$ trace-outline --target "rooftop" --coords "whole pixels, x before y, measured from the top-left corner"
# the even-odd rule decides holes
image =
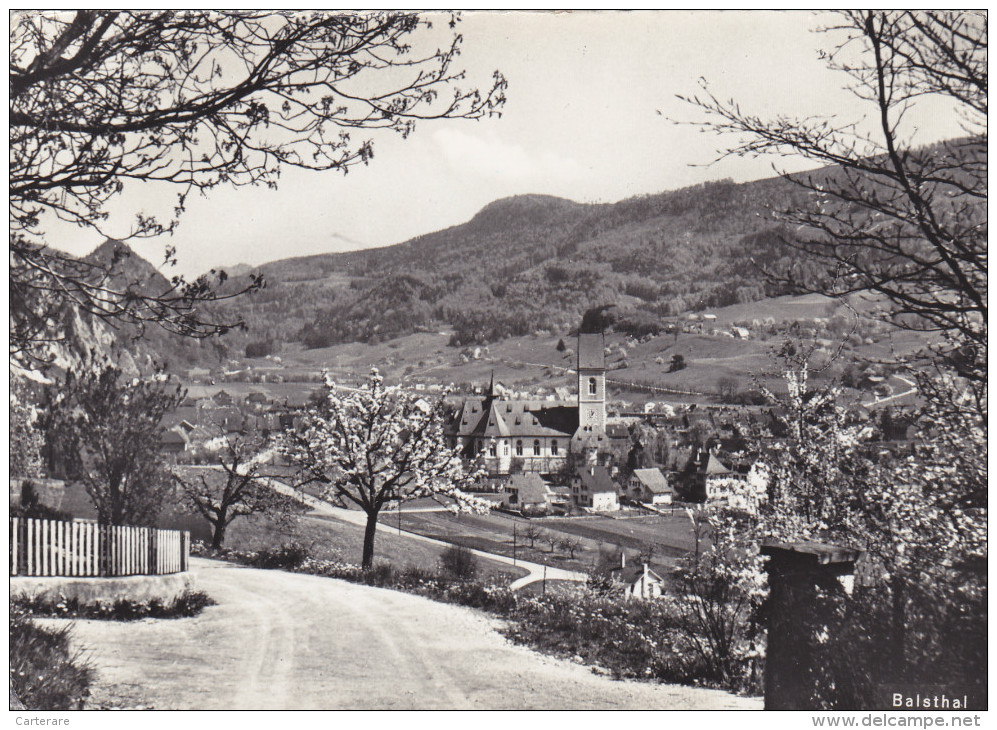
[[[635,469],[633,473],[634,478],[638,479],[649,491],[655,494],[665,494],[672,493],[672,489],[664,475],[658,468],[650,468],[646,469]]]
[[[605,339],[603,333],[580,333],[578,336],[578,370],[588,369],[605,370]]]

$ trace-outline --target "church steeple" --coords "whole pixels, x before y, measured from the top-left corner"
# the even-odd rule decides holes
[[[605,433],[606,412],[605,405],[606,390],[605,385],[605,344],[603,332],[594,333],[580,332],[578,336],[578,360],[577,364],[578,386],[579,430],[588,433]]]
[[[495,385],[494,368],[491,372],[490,381],[488,388],[485,394],[485,406],[487,407],[492,401],[498,397],[498,393],[496,391]]]

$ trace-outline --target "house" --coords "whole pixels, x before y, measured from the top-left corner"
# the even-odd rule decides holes
[[[220,390],[212,396],[211,400],[218,406],[231,406],[235,403],[233,398],[226,390]]]
[[[590,465],[577,469],[571,479],[572,500],[576,507],[587,508],[596,511],[619,511],[618,490],[606,466]]]
[[[179,427],[163,431],[160,437],[160,445],[163,452],[170,454],[176,454],[186,452],[190,445],[190,439],[188,433]]]
[[[285,396],[284,407],[289,410],[302,410],[306,409],[310,402],[311,398],[311,393],[293,392]]]
[[[553,494],[548,484],[535,472],[512,475],[504,489],[505,495],[501,504],[507,508],[517,510],[524,514],[545,514],[551,509]]]
[[[662,504],[671,504],[674,497],[674,491],[659,468],[648,468],[646,469],[635,469],[629,480],[627,492],[630,498],[642,503],[655,505]]]
[[[750,331],[746,328],[738,326],[731,326],[731,331],[734,335],[740,339],[745,340],[750,339]]]
[[[689,493],[688,497],[693,501],[726,501],[726,494],[733,480],[744,480],[744,475],[732,470],[707,449],[703,448],[698,450],[691,458],[685,472],[687,480],[686,488]]]
[[[632,568],[628,571],[623,571],[621,577],[624,584],[624,595],[629,598],[645,600],[658,598],[664,593],[665,583],[662,577],[648,568],[646,563],[640,567]]]
[[[259,391],[250,392],[245,399],[245,404],[252,406],[261,407],[267,405],[270,401],[270,400],[266,393]]]
[[[507,474],[513,471],[552,473],[565,467],[570,453],[609,448],[609,440],[606,436],[606,405],[604,335],[600,332],[578,334],[577,389],[575,404],[557,400],[517,399],[502,391],[493,376],[486,393],[465,399],[451,415],[444,430],[452,447],[459,447],[467,459],[480,459],[489,474]]]
[[[208,412],[202,422],[213,424],[221,428],[225,432],[233,432],[243,430],[244,416],[238,408],[231,406],[224,406]]]

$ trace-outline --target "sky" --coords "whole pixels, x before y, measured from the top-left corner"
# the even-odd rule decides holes
[[[354,167],[348,175],[296,171],[283,175],[276,191],[259,188],[221,188],[191,199],[174,236],[136,243],[139,253],[158,264],[167,244],[177,247],[178,272],[193,276],[211,268],[260,263],[295,256],[393,244],[464,222],[493,200],[520,194],[548,194],[583,202],[609,202],[725,178],[743,181],[773,176],[773,159],[732,158],[711,164],[725,140],[679,121],[695,121],[700,115],[676,95],[695,95],[703,78],[720,98],[736,98],[746,110],[764,116],[829,114],[858,119],[869,113],[844,87],[849,78],[827,69],[817,54],[830,43],[825,35],[813,32],[825,19],[810,13],[754,11],[546,12],[467,12],[458,28],[465,38],[459,62],[467,69],[467,83],[488,89],[494,69],[508,78],[507,102],[499,119],[424,121],[407,140],[389,133],[373,135],[375,156],[368,167]],[[113,203],[108,229],[113,236],[125,235],[136,211],[169,211],[175,200],[175,189],[133,184]],[[50,243],[80,255],[101,243],[102,236],[76,228],[48,226]],[[912,119],[922,144],[960,134],[948,115],[930,112]],[[780,159],[780,168],[792,171],[811,166],[802,160]]]

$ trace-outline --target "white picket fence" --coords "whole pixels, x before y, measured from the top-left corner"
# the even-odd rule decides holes
[[[186,571],[188,566],[190,543],[189,532],[142,527],[101,525],[90,523],[15,517],[10,519],[10,576],[105,576],[162,575]]]

